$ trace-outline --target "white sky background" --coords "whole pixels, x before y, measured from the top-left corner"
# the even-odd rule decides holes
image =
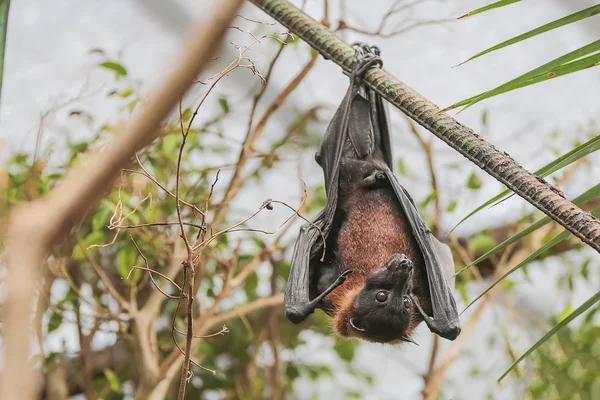
[[[86,109],[97,117],[97,125],[116,121],[116,102],[103,97],[114,84],[110,73],[91,69],[101,59],[88,51],[99,47],[112,57],[119,57],[134,78],[144,81],[145,91],[165,73],[181,48],[181,40],[189,23],[204,16],[218,1],[165,0],[49,1],[30,0],[11,3],[4,83],[0,113],[0,138],[13,150],[33,150],[41,113],[79,92],[86,81],[92,96],[44,119],[44,140],[60,146],[65,126],[73,137],[91,135],[86,126],[65,116],[74,108]],[[493,87],[600,37],[600,15],[483,57],[458,68],[450,68],[479,51],[532,28],[597,3],[591,0],[527,1],[496,11],[454,22],[425,26],[390,39],[368,38],[347,32],[346,41],[364,40],[381,47],[385,68],[441,107]],[[557,156],[552,149],[569,147],[588,138],[590,124],[598,122],[599,69],[589,70],[487,100],[458,115],[458,119],[533,171]],[[481,398],[507,366],[501,343],[491,349],[487,337],[500,326],[512,325],[512,334],[522,340],[520,348],[542,335],[537,329],[529,336],[516,330],[501,307],[490,308],[478,326],[478,337],[470,339],[464,349],[470,354],[452,366],[449,377],[457,383],[447,388],[448,398]],[[414,363],[423,373],[428,360],[431,337],[424,326],[417,331],[418,348],[405,346],[398,350],[376,345],[361,346],[357,361],[377,376],[371,399],[414,398],[423,382],[405,368]],[[439,177],[442,206],[457,198],[460,204],[454,213],[445,213],[444,230],[452,227],[469,211],[499,191],[501,185],[435,138],[436,167]],[[279,137],[289,122],[289,114],[320,102],[332,108],[319,114],[327,122],[347,89],[347,79],[333,63],[320,59],[308,77],[267,126],[266,137]],[[504,297],[514,300],[518,294],[518,308],[544,317],[563,309],[570,299],[576,306],[588,297],[594,285],[579,282],[576,296],[556,291],[556,277],[564,273],[565,264],[576,265],[583,256],[575,255],[570,263],[555,259],[529,269],[532,281],[519,286],[517,291]],[[244,198],[259,205],[267,197],[298,203],[299,186],[297,180],[290,182],[300,165],[300,176],[310,184],[318,183],[322,176],[310,154],[296,159],[287,157],[268,180],[246,192]],[[396,158],[403,158],[410,174],[403,183],[419,202],[430,192],[424,157],[396,111],[392,111]],[[529,208],[522,199],[515,197],[474,217],[459,228],[458,233],[467,233],[515,219]],[[425,2],[412,16],[419,21],[454,17],[487,3],[483,0],[443,1]],[[309,59],[305,46],[296,51],[285,51],[263,102],[263,108]],[[347,24],[373,30],[392,1],[348,1]],[[235,110],[245,116],[249,105],[244,96],[258,83],[247,71],[235,71],[215,92],[230,95],[230,103],[243,103]],[[593,155],[590,164],[562,189],[571,198],[596,182],[591,180],[599,174],[598,156]],[[314,338],[295,355],[305,361],[314,357],[331,358],[328,340]],[[318,398],[338,399],[340,386],[332,389],[328,381],[322,385],[298,387],[299,397],[318,392]],[[259,70],[264,69],[275,46],[265,41],[251,52]],[[242,138],[247,117],[228,124],[226,135]],[[466,180],[475,171],[485,185],[477,193],[466,189]],[[320,20],[322,14],[322,1],[308,0],[307,13]],[[277,226],[284,213],[274,213],[257,220],[257,224]],[[270,20],[249,3],[241,13],[247,17]],[[335,27],[339,18],[339,2],[331,0],[330,19]],[[207,121],[216,108],[216,100],[202,109],[198,117]],[[496,399],[519,398],[511,388],[496,391]],[[233,30],[229,38],[239,43],[247,43],[247,36]],[[474,365],[484,372],[479,378],[466,378]],[[487,129],[482,130],[481,111],[489,110]],[[233,161],[218,159],[197,161],[215,165]],[[238,19],[239,26],[253,30],[255,25]],[[230,48],[222,60],[235,55]],[[447,164],[458,164],[459,169],[447,169]],[[314,126],[323,132],[327,123]],[[286,29],[277,26],[269,29],[282,32]],[[482,287],[472,287],[472,293],[478,293]],[[590,250],[586,254],[599,260]],[[398,20],[391,19],[391,28]]]

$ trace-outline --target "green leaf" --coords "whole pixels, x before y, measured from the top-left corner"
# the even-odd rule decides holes
[[[469,12],[457,18],[458,19],[459,19],[474,15],[493,9],[498,8],[512,4],[520,1],[522,0],[501,0],[491,4],[477,9]]]
[[[481,182],[480,180],[475,173],[472,173],[469,178],[467,182],[467,187],[472,190],[477,190],[481,188]]]
[[[113,61],[107,61],[97,64],[101,67],[114,71],[117,79],[121,77],[127,76],[128,73],[126,68],[124,66],[117,62]]]
[[[63,318],[62,314],[58,313],[57,311],[53,311],[49,318],[47,328],[47,332],[50,333],[54,331],[59,328],[62,323],[63,319]]]
[[[43,371],[47,373],[51,371],[56,362],[60,360],[63,356],[63,354],[58,352],[50,352],[46,357],[43,363]]]
[[[362,399],[363,397],[362,393],[360,391],[352,390],[347,390],[344,395],[344,398],[347,399]]]
[[[406,167],[403,159],[399,159],[398,162],[398,173],[403,176],[406,176]]]
[[[228,114],[230,110],[229,104],[227,98],[225,97],[219,97],[218,100],[218,102],[223,112],[223,114]]]
[[[499,382],[511,372],[516,366],[519,363],[543,344],[558,331],[568,325],[572,321],[600,300],[600,292],[598,292],[574,311],[571,314],[556,325],[537,342],[532,346],[508,368],[497,381]]]
[[[486,251],[492,248],[497,244],[495,239],[491,236],[486,234],[478,234],[469,241],[469,247],[470,251],[474,253],[478,253]]]
[[[456,200],[452,200],[449,204],[447,208],[447,211],[450,213],[454,212],[457,206],[457,202]]]
[[[437,197],[437,191],[434,191],[428,195],[419,205],[420,208],[424,208],[427,207],[428,204]]]
[[[176,153],[176,149],[180,146],[180,142],[179,137],[177,134],[169,134],[164,137],[162,143],[162,149],[165,154],[170,158],[172,158]]]
[[[573,312],[573,307],[570,301],[565,308],[561,313],[559,316],[559,320],[561,320],[565,318]]]
[[[354,359],[355,353],[355,344],[353,341],[341,339],[337,339],[334,345],[334,349],[340,358],[345,361],[350,362]]]
[[[109,217],[113,212],[113,210],[104,207],[94,215],[92,222],[92,227],[94,231],[98,231],[100,230],[108,223]]]
[[[130,88],[128,88],[119,93],[119,96],[122,98],[126,98],[133,94],[133,90]]]
[[[257,298],[258,279],[258,275],[254,272],[255,273],[250,274],[246,280],[244,282],[244,289],[249,300],[253,300]]]
[[[480,52],[468,59],[463,63],[470,61],[483,55],[519,42],[560,27],[595,15],[600,13],[600,5],[596,5],[546,24],[505,41],[492,47]]]
[[[475,265],[487,259],[493,255],[503,250],[512,244],[524,237],[539,229],[552,221],[551,217],[545,217],[530,225],[530,226],[507,239],[478,258],[468,266]],[[571,201],[578,206],[587,202],[599,196],[600,196],[600,183],[585,192]]]
[[[587,142],[577,147],[534,172],[535,175],[543,178],[584,157],[600,149],[600,134]],[[471,212],[460,221],[452,230],[453,230],[469,218],[483,209],[503,198],[512,192],[512,190],[507,189],[484,203]]]
[[[123,279],[126,279],[130,271],[132,266],[134,266],[137,258],[137,253],[135,250],[128,248],[123,248],[118,252],[116,260],[117,262],[117,270],[120,275]]]
[[[191,108],[186,108],[182,113],[182,115],[181,116],[184,122],[189,122],[191,118],[193,113]]]
[[[114,392],[120,392],[121,390],[121,386],[120,381],[118,377],[113,371],[109,369],[104,369],[104,374],[109,384],[110,389]]]
[[[502,284],[502,287],[505,292],[507,292],[513,289],[515,285],[515,282],[511,280],[505,279]]]
[[[103,244],[104,236],[101,231],[95,230],[88,234],[82,241],[82,245],[86,248],[92,245],[99,244]],[[78,243],[73,249],[73,258],[77,260],[81,260],[85,259],[85,254]]]

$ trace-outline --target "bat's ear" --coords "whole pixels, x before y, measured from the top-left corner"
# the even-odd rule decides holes
[[[401,336],[401,340],[405,342],[409,342],[414,344],[418,346],[418,343],[412,338],[406,334],[405,334]]]
[[[322,156],[320,150],[316,152],[314,157],[316,162],[317,162],[317,164],[321,165]]]

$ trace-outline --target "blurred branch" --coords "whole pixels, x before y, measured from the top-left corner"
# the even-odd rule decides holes
[[[9,218],[7,249],[7,264],[5,310],[4,364],[12,367],[5,368],[0,386],[0,398],[32,400],[38,392],[40,383],[31,369],[29,359],[31,318],[25,317],[30,314],[35,291],[35,286],[40,270],[52,246],[61,241],[74,225],[93,207],[103,194],[103,190],[111,186],[114,179],[129,162],[135,152],[152,141],[162,121],[183,95],[200,70],[204,67],[216,50],[227,27],[241,5],[241,0],[221,1],[217,10],[201,24],[194,28],[179,60],[171,69],[172,73],[157,90],[152,93],[138,115],[134,119],[124,134],[117,136],[114,143],[102,152],[94,154],[80,167],[70,171],[64,181],[51,191],[46,198],[15,208]]]
[[[450,349],[445,352],[443,361],[441,366],[435,369],[427,381],[422,391],[423,400],[435,400],[438,396],[442,384],[450,366],[458,357],[464,344],[466,343],[476,328],[479,320],[481,318],[486,307],[491,304],[501,286],[499,285],[490,290],[490,291],[479,304],[467,322],[463,327],[461,334],[452,344]],[[500,276],[503,272],[508,270],[519,263],[530,254],[535,245],[530,248],[524,248],[513,254],[509,259],[505,253],[504,258],[499,264],[502,266],[496,272],[496,276]]]
[[[439,232],[441,213],[439,198],[438,193],[437,180],[434,165],[432,145],[431,140],[427,142],[420,135],[417,127],[411,120],[407,118],[408,123],[411,131],[416,138],[426,156],[430,177],[430,182],[434,203],[434,211],[431,231],[435,237],[439,236]],[[439,335],[434,335],[432,347],[427,371],[423,377],[425,387],[433,374],[439,350]]]
[[[414,21],[404,17],[401,22],[396,24],[392,29],[385,33],[390,18],[401,13],[402,12],[409,11],[417,5],[423,2],[422,0],[414,0],[405,2],[402,0],[397,0],[392,4],[384,14],[377,28],[373,30],[364,29],[348,25],[343,16],[338,23],[338,27],[333,31],[335,32],[347,30],[370,36],[376,36],[384,38],[390,38],[405,33],[418,27],[429,25],[455,21],[455,18],[451,18],[427,21]],[[324,24],[326,27],[330,27],[328,25]]]
[[[235,196],[241,187],[242,181],[242,172],[256,142],[263,132],[269,120],[285,100],[299,85],[315,64],[317,59],[317,54],[313,53],[311,59],[283,90],[279,93],[269,106],[262,117],[259,121],[254,129],[251,128],[254,112],[258,102],[265,91],[261,91],[255,98],[248,126],[248,130],[236,163],[236,168],[212,221],[212,226],[218,227],[222,223],[231,201]],[[265,81],[269,77],[276,59],[273,60]]]

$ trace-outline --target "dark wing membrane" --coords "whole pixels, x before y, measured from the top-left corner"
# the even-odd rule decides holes
[[[299,235],[295,245],[291,261],[290,270],[288,279],[284,295],[285,310],[287,318],[294,323],[299,323],[306,319],[314,310],[314,306],[311,310],[310,291],[310,271],[313,249],[321,236],[319,230],[323,228],[325,220],[325,209],[313,221],[314,225],[306,224],[301,227]]]
[[[452,257],[449,248],[437,240],[422,220],[415,205],[407,191],[402,187],[391,171],[387,171],[387,175],[402,208],[411,226],[413,234],[421,250],[426,266],[433,316],[423,315],[426,323],[431,331],[449,340],[454,340],[461,331],[457,308],[453,295],[447,281],[452,275],[454,268]]]
[[[327,200],[326,206],[315,219],[312,224],[306,224],[302,226],[293,252],[288,280],[284,299],[286,314],[289,320],[295,323],[301,322],[311,314],[325,295],[342,283],[347,275],[345,272],[332,282],[330,287],[311,300],[311,282],[318,282],[320,277],[319,265],[318,261],[322,254],[324,244],[323,239],[328,237],[335,215],[338,199],[339,169],[342,157],[357,158],[357,148],[365,147],[369,149],[373,148],[372,130],[370,139],[358,134],[362,129],[369,129],[369,104],[366,99],[358,94],[360,87],[351,77],[351,83],[345,96],[328,127],[319,150],[316,155],[316,160],[323,170]],[[347,133],[353,123],[357,126],[350,129],[357,133],[357,144],[348,139]]]
[[[387,104],[381,97],[371,90],[369,90],[368,93],[371,105],[371,117],[374,127],[373,137],[374,135],[375,149],[373,153],[373,158],[384,161],[392,172],[394,171],[393,160],[393,155],[391,139],[389,116],[387,110]]]

